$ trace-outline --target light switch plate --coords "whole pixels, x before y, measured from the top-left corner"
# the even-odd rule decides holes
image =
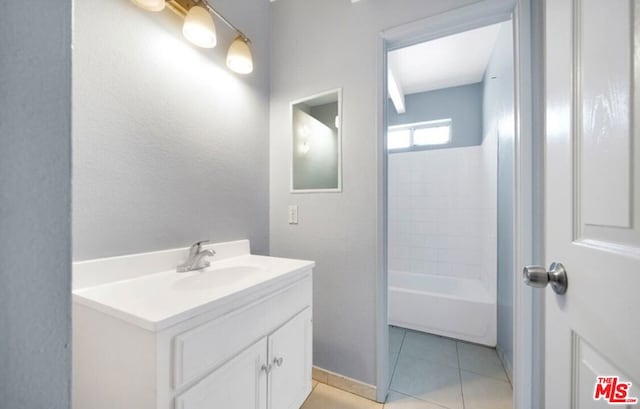
[[[288,223],[291,224],[298,224],[298,205],[289,205],[288,208]]]

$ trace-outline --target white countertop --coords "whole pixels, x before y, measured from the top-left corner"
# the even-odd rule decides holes
[[[178,274],[175,269],[97,285],[83,288],[78,288],[73,291],[73,302],[95,309],[151,331],[158,331],[203,313],[225,303],[229,302],[279,282],[288,280],[295,281],[306,274],[316,263],[309,261],[261,256],[247,254],[212,262],[210,267],[204,270]]]

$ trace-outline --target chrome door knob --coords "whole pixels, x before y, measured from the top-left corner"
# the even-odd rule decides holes
[[[561,295],[566,293],[568,285],[567,273],[564,267],[561,263],[554,262],[551,265],[548,272],[543,266],[526,266],[523,270],[523,278],[526,284],[532,287],[539,288],[545,288],[549,282],[554,292]]]

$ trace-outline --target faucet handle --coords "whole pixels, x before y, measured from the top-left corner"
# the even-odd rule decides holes
[[[201,247],[202,244],[208,243],[211,241],[209,240],[201,240],[203,241],[199,241],[194,244],[194,246]]]
[[[198,253],[200,252],[202,244],[208,243],[211,240],[201,240],[203,241],[199,241],[191,245],[190,250],[190,255],[193,256]]]

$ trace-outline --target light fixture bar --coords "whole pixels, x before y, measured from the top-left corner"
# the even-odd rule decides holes
[[[189,9],[197,3],[196,1],[182,0],[181,1],[175,0],[167,0],[166,3],[167,8],[180,16],[184,18],[187,14]]]
[[[203,0],[199,1],[211,12],[217,16],[221,21],[234,30],[242,37],[244,41],[249,42],[250,42],[249,38],[240,30],[227,19],[220,13],[211,6],[207,1]]]

